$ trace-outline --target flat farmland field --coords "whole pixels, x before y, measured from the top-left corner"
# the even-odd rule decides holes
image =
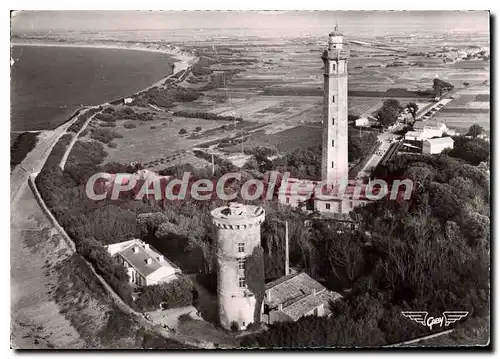
[[[462,111],[458,110],[455,112],[447,112],[439,111],[435,117],[435,120],[439,122],[443,122],[450,128],[455,129],[464,134],[472,124],[476,124],[482,126],[486,132],[490,132],[490,113],[465,113]]]
[[[115,161],[122,163],[138,162],[143,163],[153,162],[159,159],[166,158],[180,151],[185,151],[208,139],[202,137],[195,139],[189,138],[190,134],[194,133],[197,127],[201,127],[203,131],[219,127],[227,123],[224,121],[216,121],[192,118],[174,117],[170,119],[166,119],[147,121],[117,121],[117,125],[113,130],[124,137],[112,140],[116,145],[115,149],[107,146],[106,150],[109,154],[104,161],[109,162]],[[132,123],[137,127],[128,129],[123,125]],[[188,132],[184,135],[180,135],[179,132],[182,128]]]
[[[317,127],[309,126],[299,126],[283,131],[271,134],[265,134],[261,133],[257,136],[252,136],[248,141],[244,143],[244,148],[247,149],[254,148],[260,146],[276,148],[280,152],[290,152],[296,149],[303,148],[307,148],[316,145],[320,145],[322,140],[322,131],[320,126],[318,123]],[[226,152],[234,153],[235,152],[241,151],[241,145],[228,147],[223,149]]]

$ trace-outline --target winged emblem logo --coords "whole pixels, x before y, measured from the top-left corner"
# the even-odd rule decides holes
[[[441,317],[429,317],[428,315],[429,313],[425,311],[406,311],[401,313],[415,322],[427,327],[431,330],[435,326],[443,327],[443,325],[446,327],[464,318],[468,315],[469,311],[445,311]]]

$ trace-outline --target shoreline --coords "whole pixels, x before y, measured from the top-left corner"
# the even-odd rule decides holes
[[[162,53],[171,56],[176,60],[174,63],[182,69],[193,63],[196,58],[196,56],[189,52],[175,46],[156,43],[135,42],[133,43],[114,41],[111,43],[96,42],[91,44],[83,42],[54,42],[47,40],[42,40],[38,41],[34,40],[25,40],[17,39],[13,41],[11,39],[11,47],[16,46],[56,47],[66,47],[107,49],[140,51],[158,53]]]
[[[142,51],[146,52],[161,53],[169,56],[172,61],[174,68],[171,74],[165,76],[143,88],[129,94],[120,97],[108,99],[103,102],[85,107],[91,107],[104,106],[121,98],[130,97],[145,91],[163,82],[181,71],[186,70],[199,59],[193,54],[178,47],[170,45],[166,45],[155,43],[142,43],[140,42],[128,43],[117,41],[110,43],[101,43],[97,42],[92,44],[81,42],[72,43],[68,42],[61,43],[59,42],[27,40],[17,39],[13,41],[11,40],[10,47],[19,46],[46,47],[86,48],[120,50]],[[71,114],[65,121],[51,129],[40,130],[36,132],[50,131],[54,130],[70,121],[78,110],[72,111]],[[30,129],[25,131],[14,131],[20,133],[30,132]],[[155,49],[150,47],[155,45]]]

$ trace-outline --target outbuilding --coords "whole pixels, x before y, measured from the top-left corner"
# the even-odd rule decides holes
[[[423,144],[422,151],[425,154],[438,154],[442,152],[444,150],[448,148],[453,150],[454,143],[453,139],[450,137],[443,137],[439,138],[435,138],[426,140]]]

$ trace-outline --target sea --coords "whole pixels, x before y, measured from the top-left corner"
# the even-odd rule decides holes
[[[52,129],[65,122],[79,106],[96,105],[122,97],[143,89],[171,73],[172,58],[168,54],[125,49],[42,46],[20,46],[12,46],[11,57],[13,63],[11,67],[11,131],[31,131]]]

